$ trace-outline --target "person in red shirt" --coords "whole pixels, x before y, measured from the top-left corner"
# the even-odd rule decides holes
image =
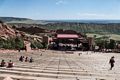
[[[26,57],[25,60],[25,62],[28,62],[28,57]]]
[[[10,68],[14,66],[12,65],[14,65],[12,61],[11,60],[8,62],[8,66],[6,67]]]
[[[5,67],[6,66],[6,62],[3,60],[2,59],[0,66],[1,67]]]

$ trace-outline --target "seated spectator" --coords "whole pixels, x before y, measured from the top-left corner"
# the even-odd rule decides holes
[[[33,58],[31,57],[29,62],[32,63],[33,62]]]
[[[5,67],[6,66],[6,62],[3,60],[2,59],[0,66],[1,67]]]
[[[19,61],[23,62],[23,57],[22,55],[19,59]]]
[[[6,67],[10,68],[14,66],[13,62],[11,60],[8,62],[8,66]]]
[[[39,55],[42,56],[42,53]]]
[[[25,60],[25,62],[28,62],[28,57],[26,57]]]
[[[23,58],[23,62],[25,57],[23,56],[22,56]]]

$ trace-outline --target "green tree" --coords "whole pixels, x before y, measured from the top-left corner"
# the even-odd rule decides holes
[[[45,48],[46,49],[48,47],[46,43],[42,43],[44,49]]]
[[[15,42],[15,48],[18,49],[24,48],[24,40],[22,38],[18,37],[16,37]]]
[[[34,40],[31,44],[31,48],[36,48],[40,49],[43,48],[43,44],[39,42],[35,41]]]
[[[3,48],[4,43],[5,45],[5,40],[1,39],[0,40],[0,48]]]
[[[96,38],[95,40],[95,44],[101,48],[103,49],[104,48],[108,48],[108,46],[109,40],[108,42],[109,39],[105,37],[99,37],[101,38]]]
[[[110,49],[114,49],[116,44],[115,40],[110,39],[109,48]]]
[[[37,44],[37,48],[41,49],[42,47],[43,49],[43,46],[39,41]]]
[[[32,47],[30,48],[37,48],[36,44],[33,42],[32,42],[30,46]]]

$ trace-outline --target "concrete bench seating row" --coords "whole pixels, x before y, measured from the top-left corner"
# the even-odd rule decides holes
[[[109,65],[107,62],[107,61],[109,58],[109,56],[105,54],[97,54],[93,53],[87,54],[83,54],[80,56],[79,56],[75,54],[64,54],[64,52],[60,52],[56,51],[56,52],[47,54],[46,50],[42,56],[39,56],[41,55],[36,53],[30,54],[23,54],[25,53],[19,54],[9,54],[11,55],[2,54],[0,55],[0,59],[4,58],[8,59],[12,59],[15,63],[15,66],[12,68],[0,68],[0,74],[7,75],[10,75],[12,79],[17,79],[17,78],[21,79],[25,80],[23,79],[29,80],[30,78],[28,77],[33,77],[30,79],[41,80],[61,80],[116,80],[114,79],[119,80],[120,78],[120,72],[118,71],[117,70],[120,70],[120,66],[116,67],[115,68],[117,69],[115,70],[110,71],[107,69],[109,69]],[[30,56],[34,57],[34,61],[33,63],[25,62],[19,62],[18,59],[20,55]],[[120,62],[119,58],[116,63]],[[12,56],[14,57],[11,57]],[[108,57],[105,57],[106,56]],[[2,77],[1,75],[0,76]]]

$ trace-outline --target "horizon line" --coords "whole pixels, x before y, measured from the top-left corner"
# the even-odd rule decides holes
[[[92,19],[82,19],[84,18],[78,19],[36,19],[27,17],[23,17],[11,16],[0,16],[1,17],[5,18],[3,17],[13,18],[24,18],[34,20],[120,20],[120,19],[102,19],[98,18],[94,19],[90,18]]]

